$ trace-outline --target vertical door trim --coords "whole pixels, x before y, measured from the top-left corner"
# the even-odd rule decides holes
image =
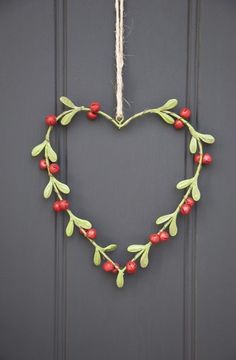
[[[67,287],[66,282],[66,243],[64,240],[64,224],[63,217],[55,215],[55,287],[54,328],[54,360],[64,360],[67,358],[66,351],[67,334],[66,327],[66,310],[67,306],[66,301],[66,291]],[[67,0],[54,0],[54,7],[55,35],[54,39],[55,59],[55,113],[57,114],[62,111],[62,105],[58,102],[59,97],[66,94],[67,84]],[[56,148],[57,146],[61,166],[64,170],[61,175],[61,180],[67,182],[67,134],[66,129],[62,129],[58,128],[56,134]]]
[[[183,360],[196,360],[196,235],[197,209],[195,208],[192,217],[185,222],[184,237],[184,291],[183,312],[184,316],[183,323]],[[192,112],[191,122],[197,129],[198,125],[198,105],[199,59],[199,51],[200,7],[200,0],[188,0],[188,18],[187,41],[187,66],[186,89],[186,104],[191,108]],[[193,163],[192,158],[188,154],[188,140],[186,135],[185,174],[187,178],[193,171]]]

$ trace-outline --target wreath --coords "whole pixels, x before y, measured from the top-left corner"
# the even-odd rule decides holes
[[[200,133],[189,123],[191,112],[189,108],[182,108],[178,114],[172,111],[178,104],[177,99],[170,99],[163,105],[157,108],[149,109],[145,110],[134,115],[127,119],[119,118],[114,118],[101,110],[101,105],[97,102],[93,102],[89,107],[81,106],[77,106],[69,99],[63,96],[59,99],[68,109],[57,116],[49,114],[45,118],[45,122],[48,127],[43,141],[32,149],[32,156],[35,157],[39,155],[43,152],[44,156],[39,162],[39,166],[41,170],[45,170],[48,176],[48,182],[43,192],[44,199],[48,199],[54,191],[57,199],[53,204],[53,209],[56,213],[61,212],[67,213],[68,221],[65,232],[69,238],[73,235],[75,228],[78,228],[80,233],[94,248],[93,263],[97,266],[102,265],[103,271],[115,274],[117,287],[122,288],[124,284],[124,275],[136,273],[138,266],[137,264],[139,260],[140,268],[146,268],[149,263],[149,254],[152,247],[167,241],[172,237],[176,236],[178,231],[177,220],[180,214],[184,216],[189,215],[195,203],[199,201],[201,196],[198,184],[198,181],[203,165],[208,165],[212,163],[212,156],[208,153],[203,153],[203,143],[212,144],[215,140],[212,135]],[[71,210],[70,203],[64,196],[70,192],[69,186],[59,180],[55,175],[59,173],[60,167],[57,162],[58,158],[57,154],[51,144],[50,138],[55,125],[60,124],[63,126],[69,125],[76,115],[82,112],[86,112],[89,120],[95,120],[99,115],[110,122],[120,130],[136,119],[148,114],[155,114],[166,123],[178,130],[183,128],[187,129],[190,135],[189,151],[194,157],[195,166],[193,176],[189,178],[181,180],[176,186],[178,190],[184,190],[184,194],[178,204],[172,212],[161,216],[157,218],[156,223],[160,227],[158,231],[149,235],[148,240],[145,244],[133,244],[128,246],[127,251],[135,255],[123,267],[114,261],[109,254],[117,248],[117,244],[110,244],[106,246],[100,246],[96,240],[97,236],[96,230],[92,225],[90,221],[80,218]]]

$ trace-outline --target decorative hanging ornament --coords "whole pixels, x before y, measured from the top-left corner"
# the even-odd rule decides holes
[[[178,231],[177,222],[179,215],[186,216],[190,214],[195,203],[199,201],[201,196],[198,184],[198,180],[203,166],[207,166],[212,163],[212,156],[208,153],[203,153],[203,143],[213,144],[215,140],[212,135],[200,133],[188,122],[191,116],[191,110],[186,107],[182,108],[178,114],[172,110],[178,103],[176,99],[170,99],[163,105],[157,108],[145,110],[125,119],[123,115],[123,67],[124,63],[123,46],[123,28],[124,0],[115,0],[116,18],[116,99],[117,105],[115,118],[102,111],[100,103],[96,102],[91,103],[89,107],[75,105],[71,100],[63,96],[59,100],[68,108],[59,115],[46,115],[45,122],[48,127],[43,142],[33,148],[31,155],[35,157],[42,153],[44,158],[39,161],[39,168],[48,174],[48,182],[43,192],[44,199],[48,199],[54,191],[57,199],[52,207],[55,212],[62,212],[66,213],[68,220],[65,232],[68,237],[73,235],[75,228],[78,228],[81,235],[93,246],[94,250],[93,263],[97,266],[102,265],[102,270],[115,274],[117,287],[122,288],[124,284],[124,275],[136,273],[139,263],[141,268],[145,268],[148,266],[150,249],[154,246],[164,243],[176,235]],[[88,119],[94,121],[99,116],[107,120],[117,128],[121,130],[134,120],[142,117],[148,114],[154,114],[166,123],[178,130],[184,128],[189,132],[190,136],[189,151],[194,157],[194,162],[196,166],[192,177],[180,181],[176,186],[178,190],[184,190],[184,194],[181,200],[171,213],[158,217],[155,223],[161,227],[156,232],[149,235],[145,244],[135,244],[128,246],[127,251],[135,255],[123,267],[114,261],[109,254],[117,248],[117,244],[110,244],[106,246],[100,246],[96,240],[97,236],[96,230],[89,221],[78,217],[71,209],[69,201],[64,198],[64,195],[69,193],[70,189],[67,184],[61,182],[54,176],[60,172],[60,167],[57,163],[58,157],[55,151],[52,147],[50,138],[54,127],[60,125],[65,126],[69,125],[74,117],[82,112],[86,112]]]

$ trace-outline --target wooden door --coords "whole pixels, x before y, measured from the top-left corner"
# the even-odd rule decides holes
[[[191,107],[193,114],[191,121],[200,131],[213,133],[218,141],[210,150],[215,160],[212,166],[203,171],[201,179],[202,199],[188,219],[181,221],[178,237],[152,251],[149,268],[128,279],[123,290],[116,289],[113,277],[93,267],[91,247],[77,234],[70,239],[64,236],[65,217],[52,213],[51,200],[45,201],[41,195],[47,179],[30,156],[31,148],[41,140],[45,130],[43,119],[47,113],[61,112],[58,96],[66,95],[78,104],[86,105],[95,100],[100,101],[105,112],[113,114],[115,108],[114,85],[114,2],[105,0],[7,0],[1,0],[0,4],[1,124],[0,139],[1,169],[0,181],[1,197],[1,235],[0,360],[89,360],[93,359],[200,360],[232,360],[236,358],[235,274],[236,268],[235,215],[235,116],[236,2],[228,0],[177,0],[126,1],[126,42],[125,97],[130,105],[125,105],[126,116],[150,107],[158,106],[170,98],[177,98],[180,104]],[[187,148],[189,139],[184,131],[178,132],[163,124],[154,115],[138,121],[120,132],[101,118],[92,123],[84,115],[78,117],[67,130],[57,131],[56,144],[60,157],[61,179],[66,180],[72,190],[70,197],[72,207],[96,226],[101,243],[114,242],[119,244],[116,259],[124,262],[128,257],[126,250],[128,244],[144,242],[150,232],[155,231],[155,218],[171,210],[181,196],[174,187],[178,181],[192,173],[192,161]]]

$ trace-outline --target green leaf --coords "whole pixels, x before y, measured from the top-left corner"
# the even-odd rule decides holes
[[[57,155],[56,153],[51,146],[52,145],[48,142],[46,146],[46,148],[47,154],[51,162],[56,162],[57,160]]]
[[[174,216],[170,224],[169,228],[169,232],[171,236],[176,236],[178,231],[177,224],[176,222],[177,216]]]
[[[188,124],[188,128],[190,133],[194,138],[199,139],[199,137],[198,133],[192,126]]]
[[[61,124],[65,126],[69,124],[76,113],[78,111],[73,111],[63,116],[61,120]]]
[[[173,215],[173,213],[169,214],[159,217],[156,221],[156,224],[159,225],[169,220]]]
[[[206,143],[211,144],[213,144],[215,142],[215,138],[211,135],[210,134],[206,134],[198,133],[201,140]]]
[[[76,226],[81,227],[84,229],[90,229],[92,226],[92,224],[88,221],[84,219],[79,218],[74,216],[73,219]]]
[[[122,288],[124,285],[124,273],[123,271],[119,271],[116,279],[116,284],[118,288]]]
[[[50,179],[44,190],[43,195],[45,199],[49,198],[50,197],[52,192],[53,186],[52,180]]]
[[[185,188],[192,184],[193,180],[193,178],[188,178],[190,179],[185,179],[181,181],[178,183],[177,182],[176,188],[180,190]]]
[[[61,102],[68,107],[72,108],[76,108],[75,104],[68,98],[64,96],[61,96],[60,99]]]
[[[140,259],[140,265],[142,268],[146,268],[148,266],[149,262],[149,251],[150,247],[147,247],[143,253]]]
[[[169,115],[165,113],[161,112],[157,113],[160,115],[165,122],[169,124],[173,124],[174,123],[174,119]]]
[[[117,249],[117,244],[111,244],[102,249],[106,252],[110,252],[113,251]]]
[[[44,141],[33,148],[31,153],[33,157],[38,156],[44,148],[46,144],[46,143],[45,139]]]
[[[192,136],[189,147],[189,149],[191,153],[191,154],[195,154],[197,150],[197,142],[196,138]]]
[[[63,112],[57,116],[57,121],[58,121],[65,115],[72,112],[74,110],[67,110]]]
[[[135,245],[132,245],[128,246],[127,251],[133,253],[138,252],[144,249],[145,247],[145,245],[133,244]]]
[[[177,106],[178,104],[178,100],[176,99],[172,99],[168,100],[165,104],[161,106],[161,110],[162,109],[168,110],[173,108]]]
[[[201,196],[200,190],[199,190],[197,182],[195,182],[192,189],[192,196],[195,201],[199,201]]]
[[[71,217],[67,225],[66,230],[66,235],[69,237],[73,235],[74,229],[74,222],[72,218]]]
[[[61,182],[55,178],[53,178],[53,180],[56,186],[62,193],[67,194],[70,192],[70,188],[65,184]]]
[[[101,257],[100,252],[98,248],[96,248],[94,254],[93,261],[94,265],[99,266],[101,263]]]

